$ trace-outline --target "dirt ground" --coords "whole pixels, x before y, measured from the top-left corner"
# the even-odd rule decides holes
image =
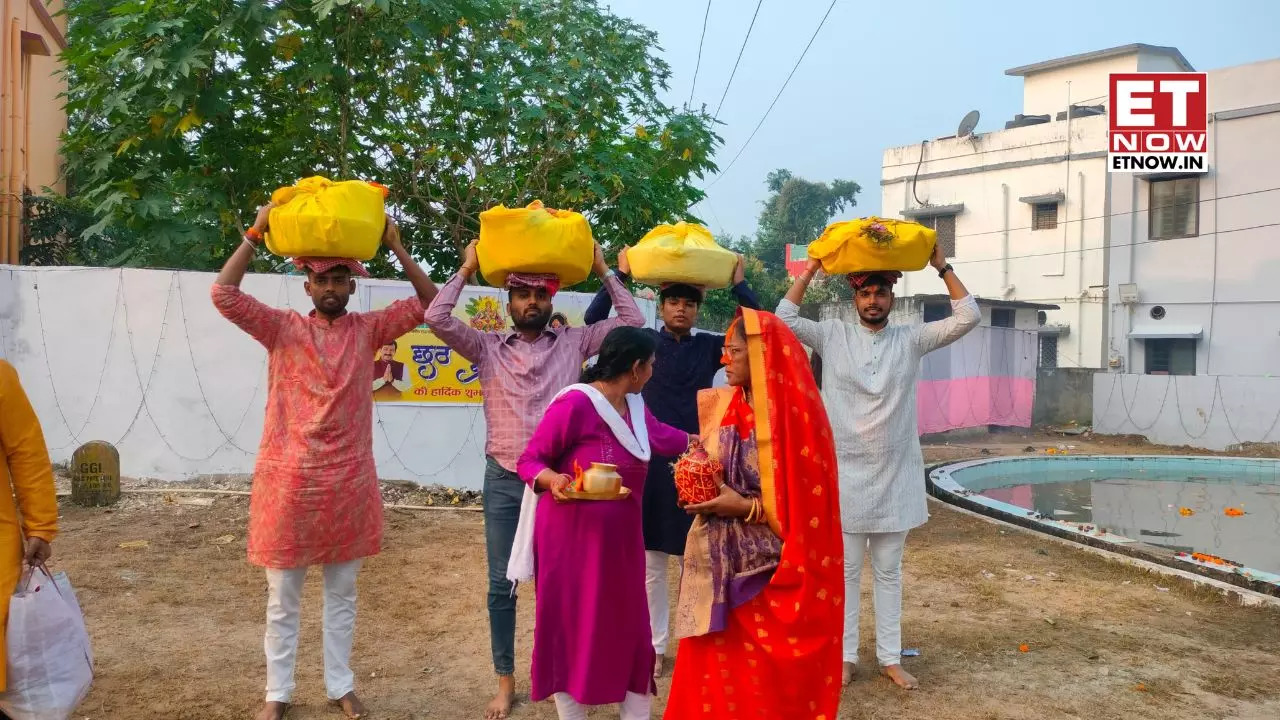
[[[1273,719],[1280,716],[1280,611],[1236,607],[1207,590],[935,506],[930,524],[912,534],[905,561],[904,646],[922,651],[904,665],[922,681],[922,690],[904,694],[878,678],[862,677],[846,692],[840,718],[1048,718]],[[179,504],[177,495],[131,495],[113,510],[75,508],[65,501],[54,567],[67,571],[80,596],[96,651],[97,675],[93,689],[75,717],[89,719],[241,720],[251,718],[261,699],[264,668],[262,649],[265,579],[244,561],[247,498],[221,495],[207,508]],[[388,511],[384,553],[368,561],[363,573],[354,660],[360,691],[377,720],[478,718],[493,688],[484,602],[485,566],[481,516],[474,511]],[[322,676],[319,577],[307,585],[293,720],[338,718],[325,704]],[[1070,452],[1159,452],[1130,441],[1032,435],[984,437],[926,449],[929,460],[1023,453],[1027,447],[1076,446]],[[533,602],[531,588],[522,591],[517,658],[521,692],[527,693]],[[874,665],[868,577],[864,586],[863,668]],[[519,704],[514,719],[555,718],[552,703]],[[447,492],[428,499],[437,506],[454,502]],[[653,716],[661,713],[665,683],[660,683]],[[390,488],[390,499],[405,502],[405,490]],[[600,709],[592,717],[617,717],[615,710]]]

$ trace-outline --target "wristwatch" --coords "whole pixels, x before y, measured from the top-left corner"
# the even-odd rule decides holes
[[[955,272],[953,267],[949,262],[938,273],[940,278],[944,278],[948,272]]]

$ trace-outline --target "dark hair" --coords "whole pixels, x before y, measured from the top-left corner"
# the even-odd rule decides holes
[[[637,362],[646,362],[654,355],[657,344],[651,333],[641,328],[623,326],[611,330],[605,338],[595,364],[583,370],[580,379],[581,383],[612,380],[631,371]]]
[[[556,312],[551,315],[548,321],[549,326],[553,322],[559,321],[563,326],[567,326],[569,324],[566,316],[562,313]]]
[[[680,283],[674,283],[659,291],[659,299],[663,302],[669,299],[687,299],[697,304],[701,305],[703,301],[703,293],[693,286],[688,284]]]
[[[877,287],[882,288],[892,293],[895,283],[885,276],[877,273],[868,275],[860,287],[854,291],[868,288]]]
[[[383,343],[380,347],[390,346],[398,350],[398,342],[395,340],[391,340],[391,341]]]

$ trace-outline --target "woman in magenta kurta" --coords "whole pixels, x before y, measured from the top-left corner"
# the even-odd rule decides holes
[[[650,697],[655,690],[653,679],[654,660],[645,591],[645,561],[640,504],[650,454],[677,456],[687,449],[691,436],[656,420],[645,408],[638,394],[652,374],[654,340],[642,330],[626,327],[613,330],[605,340],[597,364],[583,373],[583,383],[566,388],[550,405],[518,464],[519,475],[539,493],[532,539],[537,602],[532,667],[532,699],[536,701],[554,696],[561,720],[585,718],[585,706],[622,703],[622,719],[648,718]],[[597,501],[569,500],[564,494],[576,467],[585,469],[595,462],[615,464],[631,496],[619,500]]]

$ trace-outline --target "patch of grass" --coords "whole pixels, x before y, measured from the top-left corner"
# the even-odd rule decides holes
[[[1276,669],[1272,667],[1264,673],[1257,670],[1255,666],[1244,666],[1233,672],[1220,672],[1204,677],[1200,685],[1201,689],[1207,692],[1237,700],[1253,701],[1274,698],[1280,695],[1280,689],[1275,681]]]

